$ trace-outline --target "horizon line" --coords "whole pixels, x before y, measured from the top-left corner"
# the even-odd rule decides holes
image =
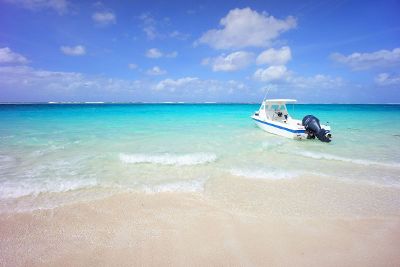
[[[57,105],[70,104],[68,105],[79,104],[97,105],[106,104],[182,104],[180,105],[189,104],[247,104],[262,104],[258,102],[214,102],[210,101],[200,102],[189,102],[179,101],[175,102],[171,101],[156,102],[136,101],[121,102],[117,101],[116,102],[110,101],[111,102],[95,101],[49,101],[47,102],[44,101],[40,102],[0,102],[0,105],[25,105],[31,104],[44,105]],[[310,104],[331,105],[400,105],[400,103],[341,103],[337,102],[329,103],[323,103],[308,102],[304,103],[295,103],[300,105],[305,104]]]

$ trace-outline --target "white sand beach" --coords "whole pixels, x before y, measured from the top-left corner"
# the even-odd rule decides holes
[[[256,186],[248,181],[236,179],[230,187],[225,184],[225,191],[231,191],[232,195],[224,194],[224,199],[215,194],[181,193],[125,193],[98,200],[64,206],[53,209],[15,214],[1,214],[0,219],[0,266],[7,266],[205,266],[400,266],[400,256],[398,249],[400,242],[400,216],[392,213],[389,209],[377,216],[371,204],[381,197],[397,197],[394,191],[392,196],[375,191],[375,196],[366,191],[357,195],[347,184],[325,189],[325,198],[319,193],[314,180],[297,180],[288,188],[286,183],[260,183]],[[353,206],[343,209],[330,200],[334,197],[342,198],[345,194],[357,201],[365,197],[366,207],[357,209]],[[261,191],[270,198],[260,198],[257,194]],[[250,198],[245,192],[253,194],[255,198]],[[234,190],[239,186],[242,194]],[[212,188],[218,188],[218,184],[214,184]]]

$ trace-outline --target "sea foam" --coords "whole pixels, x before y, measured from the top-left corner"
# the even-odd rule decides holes
[[[6,155],[0,155],[0,171],[3,170],[5,170],[12,167],[16,164],[16,159],[13,157]],[[3,177],[0,177],[0,181],[1,179]]]
[[[7,155],[0,155],[0,163],[9,162],[11,162],[15,160],[16,159],[12,157]]]
[[[252,169],[248,168],[244,168],[242,169],[238,168],[230,169],[230,173],[235,176],[246,177],[244,178],[255,179],[259,179],[276,180],[287,179],[291,179],[295,178],[299,176],[299,173],[288,171],[269,170],[263,169],[252,168]]]
[[[284,145],[284,142],[280,141],[265,141],[261,143],[263,148],[268,150],[273,149],[274,149],[283,145]]]
[[[150,194],[161,193],[172,193],[177,192],[182,193],[186,193],[203,192],[205,187],[206,179],[198,179],[194,180],[188,180],[184,181],[168,182],[154,185],[150,185],[142,186],[140,190]]]
[[[374,165],[383,167],[396,168],[400,168],[400,163],[390,162],[392,163],[378,162],[369,160],[361,159],[355,159],[343,157],[325,153],[312,152],[308,151],[299,151],[297,152],[293,152],[297,155],[309,158],[321,160],[331,160],[345,162],[351,163],[368,166],[370,165]]]
[[[168,153],[160,154],[123,154],[123,153],[119,155],[120,160],[125,163],[148,163],[164,165],[180,165],[178,166],[187,165],[196,165],[209,163],[214,162],[217,158],[216,154],[204,153],[180,154],[172,154]]]
[[[96,179],[76,179],[72,180],[62,179],[36,180],[29,179],[25,180],[21,180],[17,182],[7,181],[0,183],[0,199],[17,198],[31,195],[36,196],[42,193],[58,193],[76,190],[89,188],[94,187],[98,185]]]

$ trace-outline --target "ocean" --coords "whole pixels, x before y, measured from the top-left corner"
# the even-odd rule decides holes
[[[0,213],[12,213],[31,212],[41,209],[50,209],[75,203],[83,203],[125,193],[152,194],[186,193],[200,195],[207,199],[224,201],[227,206],[248,209],[264,207],[263,212],[291,214],[306,213],[328,214],[349,213],[361,215],[400,214],[400,105],[368,105],[312,104],[288,105],[289,113],[295,118],[300,119],[309,114],[315,115],[323,123],[328,122],[332,129],[332,143],[323,143],[316,140],[292,140],[270,134],[259,129],[249,117],[260,105],[248,104],[95,104],[0,104]],[[288,206],[280,206],[279,197],[269,190],[278,184],[280,192],[297,198]],[[309,202],[309,198],[317,198],[319,203]],[[275,203],[273,208],[264,204]]]

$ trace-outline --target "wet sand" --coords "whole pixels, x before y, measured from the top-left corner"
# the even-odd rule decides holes
[[[271,215],[240,209],[228,208],[216,200],[200,194],[172,193],[146,194],[138,193],[125,193],[100,200],[64,206],[49,210],[39,210],[28,213],[0,215],[0,266],[175,266],[400,266],[400,216],[303,216]]]

